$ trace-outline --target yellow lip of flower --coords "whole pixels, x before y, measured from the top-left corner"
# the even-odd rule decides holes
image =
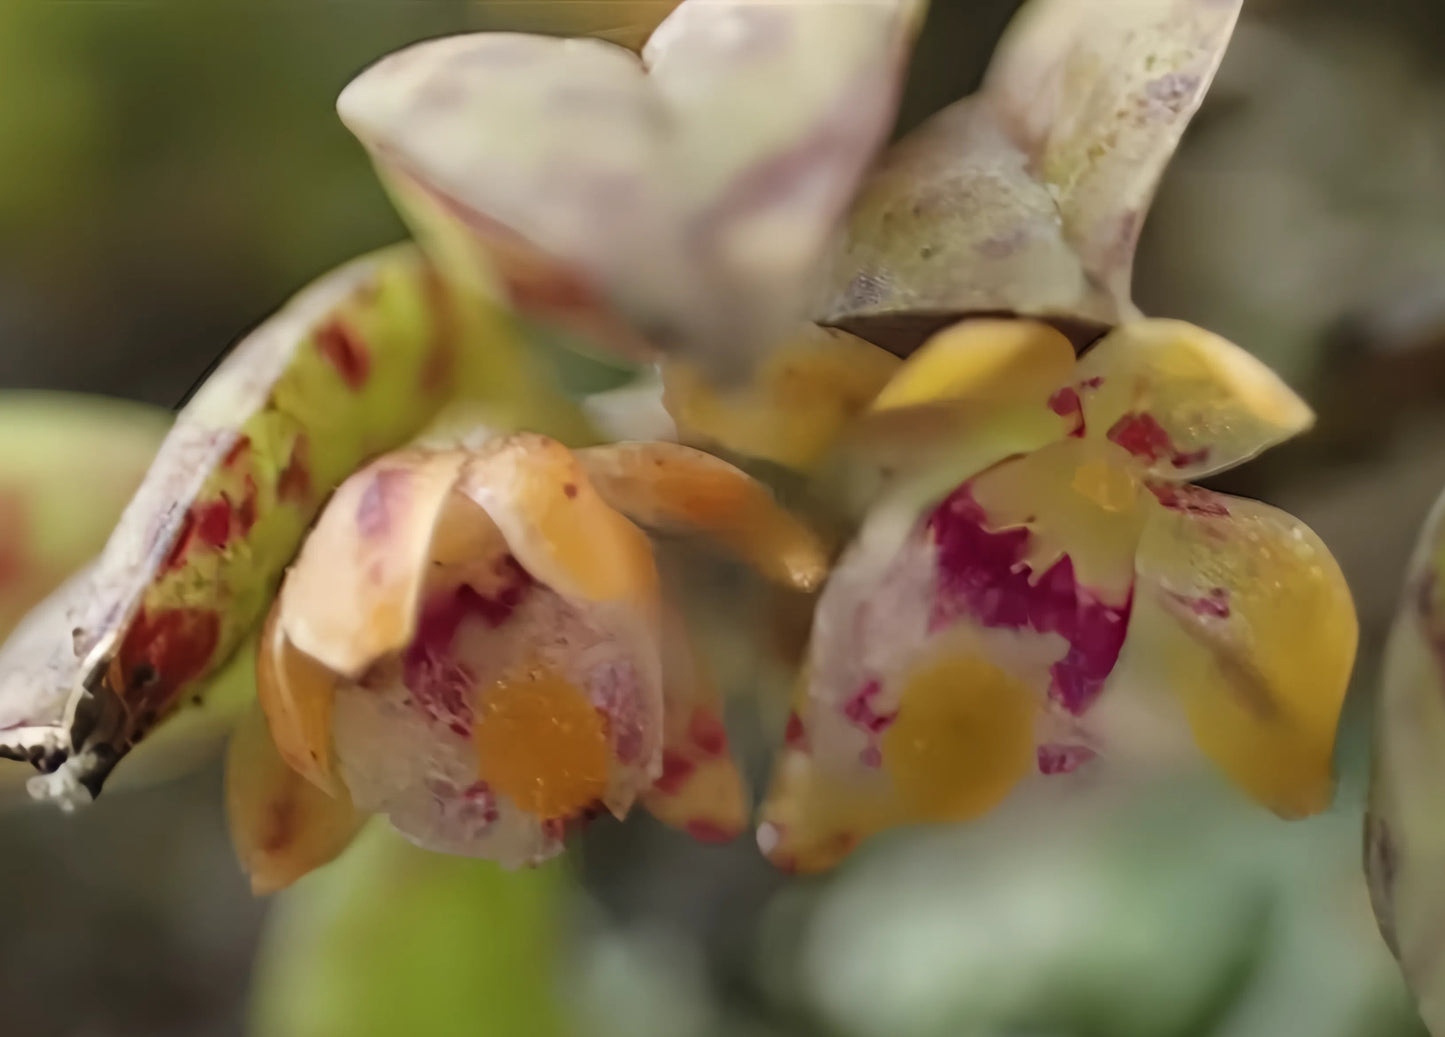
[[[931,409],[1012,420],[1021,409],[1052,425],[1052,441],[998,438],[994,457],[973,452],[954,489],[919,503],[911,532],[902,540],[863,533],[836,567],[815,612],[811,673],[793,725],[804,736],[787,749],[763,815],[768,850],[789,867],[807,858],[823,864],[879,826],[956,812],[950,804],[994,804],[1025,773],[1058,774],[1100,753],[1129,755],[1141,712],[1190,730],[1194,744],[1252,797],[1287,818],[1318,812],[1330,802],[1333,737],[1355,653],[1358,625],[1344,578],[1324,545],[1304,525],[1266,505],[1197,489],[1184,480],[1231,466],[1308,427],[1312,413],[1273,373],[1236,346],[1182,322],[1140,319],[1114,330],[1076,363],[1062,334],[1036,321],[974,321],[941,332],[906,362],[873,407],[881,419]],[[1041,722],[1029,735],[1030,767],[986,765],[1002,734],[984,751],[968,742],[974,731],[994,728],[1015,708],[1035,717],[1051,712],[1073,719],[1070,740],[1053,742]],[[916,692],[950,681],[958,710],[991,701],[944,750],[950,724],[929,712],[943,696]],[[994,641],[919,669],[947,638],[968,630]],[[1041,652],[1051,661],[1020,684],[980,676],[989,666],[1017,674],[1024,659]],[[1023,700],[1007,707],[978,695],[1007,685]],[[931,784],[938,809],[923,808],[918,788]],[[960,760],[948,774],[929,760]],[[807,799],[822,804],[808,819]]]
[[[297,832],[295,852],[262,854],[264,802],[295,801],[331,855],[340,851],[322,836],[342,829],[335,815],[377,811],[421,844],[522,865],[558,852],[568,825],[605,809],[622,816],[638,796],[663,820],[711,842],[733,837],[743,828],[745,791],[729,753],[717,696],[686,647],[686,630],[662,605],[651,544],[632,519],[659,530],[704,534],[787,587],[817,586],[827,563],[821,543],[760,486],[729,464],[678,444],[621,444],[574,452],[543,436],[516,433],[447,446],[446,436],[378,460],[339,487],[294,564],[263,633],[258,680],[270,736],[268,752],[315,791],[303,794],[269,767],[232,770],[235,840],[259,888],[275,888],[326,856]],[[260,759],[260,750],[238,751],[237,761]]]

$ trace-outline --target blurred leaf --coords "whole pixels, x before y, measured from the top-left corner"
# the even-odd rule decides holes
[[[158,408],[78,394],[12,391],[0,393],[0,639],[7,635],[26,612],[99,553],[121,513],[153,459],[172,417]]]
[[[554,985],[557,962],[557,926],[568,879],[559,865],[510,874],[487,862],[434,854],[412,847],[383,825],[372,825],[342,858],[280,896],[264,938],[255,976],[251,1037],[392,1037],[413,1033],[436,1037],[561,1037],[566,1031]]]

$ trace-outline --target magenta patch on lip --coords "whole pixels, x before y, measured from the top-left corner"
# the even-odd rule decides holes
[[[1204,447],[1191,451],[1182,451],[1177,448],[1168,432],[1148,413],[1134,412],[1123,415],[1109,430],[1106,437],[1133,455],[1149,462],[1167,458],[1174,467],[1182,468],[1205,461],[1209,454],[1209,449]]]
[[[1075,423],[1068,435],[1073,438],[1083,438],[1086,433],[1086,425],[1082,403],[1079,394],[1074,388],[1067,387],[1057,391],[1049,400],[1050,409],[1056,414],[1062,417],[1074,417]]]
[[[879,713],[873,708],[873,701],[882,691],[881,683],[876,679],[870,680],[843,704],[842,711],[845,717],[856,726],[871,734],[878,734],[887,729],[897,718],[897,712]]]
[[[418,619],[417,630],[403,657],[403,680],[418,707],[460,737],[470,737],[474,720],[470,699],[476,680],[475,674],[455,658],[453,649],[458,628],[467,617],[476,616],[495,629],[508,620],[532,581],[525,571],[508,556],[500,564],[513,581],[505,585],[492,597],[485,596],[469,585],[463,584],[426,602]]]
[[[1096,752],[1086,746],[1063,744],[1046,744],[1038,747],[1036,755],[1039,773],[1047,776],[1071,773],[1097,756]]]
[[[1169,592],[1170,598],[1198,616],[1225,619],[1231,615],[1228,591],[1222,587],[1214,587],[1205,595],[1193,596]]]
[[[1067,655],[1051,667],[1050,696],[1078,716],[1090,706],[1116,663],[1125,637],[1132,604],[1132,589],[1123,607],[1104,604],[1077,582],[1071,559],[1067,554],[1036,579],[1025,561],[1031,534],[1023,527],[991,532],[986,527],[987,517],[966,483],[951,494],[928,519],[928,529],[938,551],[938,583],[930,621],[930,632],[939,631],[965,616],[986,627],[1060,634],[1070,645]]]

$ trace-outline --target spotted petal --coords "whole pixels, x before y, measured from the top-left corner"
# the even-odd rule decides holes
[[[1241,348],[1216,335],[1180,320],[1140,319],[1120,327],[1094,346],[1078,363],[1078,392],[1088,436],[1106,438],[1127,449],[1157,477],[1184,482],[1230,468],[1311,427],[1314,413],[1272,370]]]
[[[1284,817],[1300,817],[1324,810],[1333,796],[1332,760],[1336,727],[1355,657],[1359,629],[1351,596],[1336,562],[1320,539],[1299,521],[1262,503],[1185,487],[1166,491],[1149,518],[1139,547],[1135,604],[1128,637],[1131,667],[1161,692],[1178,696],[1195,739],[1205,754],[1252,797]]]
[[[657,572],[646,537],[602,500],[574,455],[546,437],[519,433],[452,450],[409,450],[386,456],[341,486],[312,533],[283,589],[262,669],[262,698],[278,745],[293,766],[323,788],[342,787],[365,810],[386,814],[409,839],[437,850],[492,858],[509,865],[533,863],[560,851],[566,828],[604,807],[620,815],[652,784],[661,767],[662,703]]]
[[[529,402],[539,398],[526,367],[517,363],[514,329],[495,311],[473,305],[464,307],[413,248],[399,247],[358,260],[317,281],[239,344],[184,408],[90,577],[90,589],[65,627],[51,631],[57,657],[71,652],[77,659],[52,673],[70,683],[62,687],[36,686],[33,695],[68,704],[34,720],[17,752],[44,747],[40,762],[53,771],[35,790],[66,802],[94,795],[117,759],[223,663],[260,620],[284,568],[328,493],[367,458],[404,442],[457,395],[504,393]],[[18,741],[3,733],[0,745]]]
[[[227,815],[234,847],[254,892],[261,896],[282,889],[338,856],[351,842],[365,820],[342,791],[336,795],[326,793],[302,777],[283,760],[271,740],[265,718],[258,707],[243,720],[233,736],[227,759],[226,778]]]
[[[451,270],[529,313],[635,356],[661,347],[715,370],[735,371],[807,317],[819,260],[866,167],[889,130],[920,5],[911,0],[879,0],[839,5],[803,0],[687,0],[658,27],[639,58],[609,43],[483,33],[425,42],[384,59],[349,85],[337,104],[343,119],[369,149],[420,235]]]
[[[1445,604],[1445,501],[1444,497],[1427,524],[1411,565],[1401,608],[1392,630],[1375,714],[1372,771],[1367,817],[1365,862],[1375,914],[1384,938],[1400,962],[1423,1019],[1433,1033],[1445,1031],[1445,954],[1438,937],[1445,920],[1445,898],[1441,898],[1439,878],[1445,865],[1445,824],[1441,824],[1440,796],[1445,784]]]
[[[674,611],[667,614],[663,645],[663,687],[664,711],[662,774],[641,802],[654,817],[705,842],[725,842],[737,837],[748,824],[746,789],[730,751],[727,732],[723,722],[721,696],[696,651],[682,615]]]
[[[1136,242],[1156,184],[1211,81],[1238,16],[1241,0],[1033,0],[1020,11],[997,50],[981,91],[933,117],[891,151],[859,194],[819,318],[905,354],[942,323],[966,314],[1009,312],[1055,320],[1085,343],[1105,327],[1137,314],[1128,296]]]

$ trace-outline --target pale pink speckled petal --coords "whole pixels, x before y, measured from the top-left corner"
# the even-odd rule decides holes
[[[890,127],[921,4],[908,0],[831,4],[803,0],[687,0],[658,27],[639,58],[606,42],[481,33],[424,42],[385,59],[355,79],[338,100],[341,117],[369,149],[421,237],[448,268],[518,308],[632,355],[656,349],[684,354],[712,369],[734,371],[807,317],[819,261],[868,164]]]

